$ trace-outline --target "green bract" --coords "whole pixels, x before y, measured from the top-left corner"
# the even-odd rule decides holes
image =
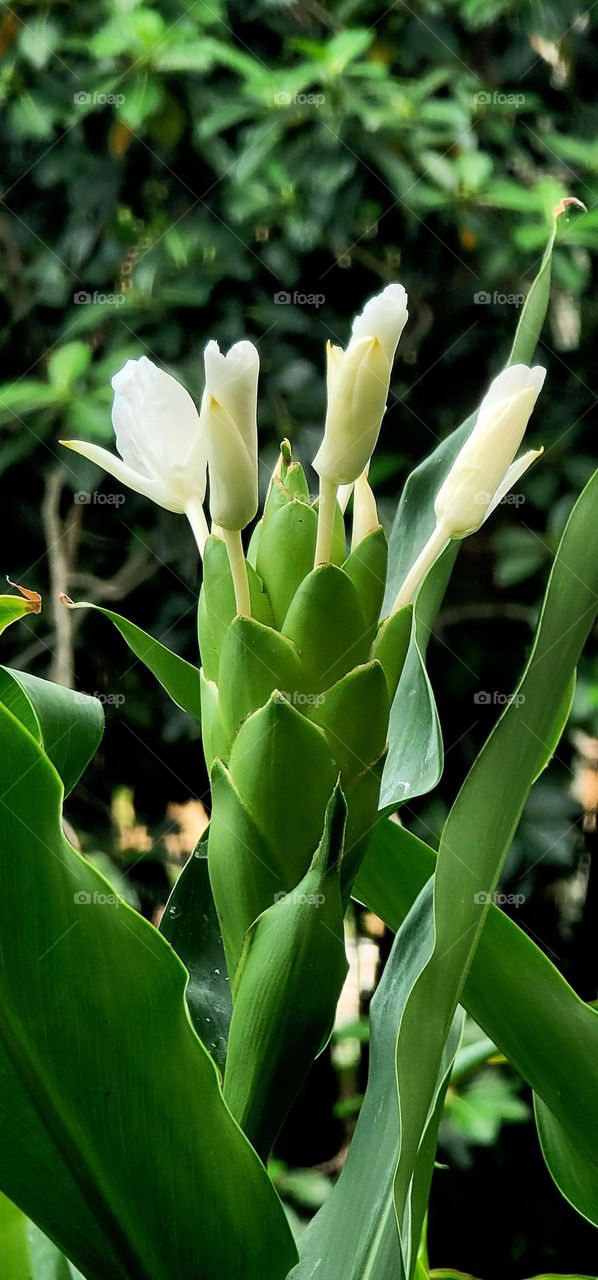
[[[231,981],[235,979],[248,927],[274,904],[277,894],[293,890],[306,874],[321,838],[326,808],[337,780],[347,803],[347,820],[340,875],[345,900],[367,846],[367,839],[375,822],[391,701],[406,651],[406,633],[402,619],[391,623],[392,639],[378,638],[378,623],[384,590],[387,548],[382,528],[373,531],[348,557],[341,551],[346,537],[340,509],[336,509],[335,562],[313,568],[317,515],[307,499],[307,485],[300,465],[290,462],[286,444],[265,505],[250,584],[255,617],[237,616],[225,545],[215,537],[207,542],[199,610],[199,635],[203,666],[202,713],[205,752],[213,787],[213,811],[208,850],[211,880],[222,928]]]

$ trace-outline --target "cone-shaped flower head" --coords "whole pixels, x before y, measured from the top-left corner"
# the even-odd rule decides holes
[[[176,379],[144,357],[129,360],[113,378],[114,397],[112,417],[119,457],[99,445],[76,440],[60,442],[103,468],[117,480],[172,512],[185,513],[190,503],[201,507],[206,489],[206,449],[200,426],[199,414],[189,393]]]
[[[381,293],[370,299],[353,322],[351,339],[345,351],[329,343],[327,349],[327,383],[328,401],[324,438],[313,464],[320,477],[337,485],[352,484],[366,468],[376,444],[386,406],[393,360],[398,342],[408,317],[406,292],[402,285],[395,283],[387,286]]]
[[[210,491],[210,511],[213,523],[223,530],[242,530],[255,516],[258,504],[257,431],[257,388],[259,368],[259,356],[256,347],[249,341],[237,342],[226,355],[221,353],[217,342],[211,340],[204,351],[205,375],[205,388],[201,409],[201,419],[207,445]]]
[[[474,429],[455,460],[435,499],[435,512],[438,523],[447,538],[462,538],[477,530],[541,451],[530,450],[514,462],[515,455],[523,439],[527,425],[545,378],[545,369],[540,366],[512,365],[503,370],[493,382],[480,407]]]

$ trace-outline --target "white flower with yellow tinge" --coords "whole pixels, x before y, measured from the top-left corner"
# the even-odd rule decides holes
[[[118,481],[170,511],[187,515],[193,529],[201,554],[207,535],[207,527],[203,508],[206,486],[206,444],[197,409],[189,393],[176,379],[144,356],[136,360],[129,360],[112,379],[114,394],[112,417],[118,456],[99,445],[77,440],[60,442],[104,469]]]
[[[463,538],[476,531],[543,450],[529,450],[514,461],[545,378],[545,369],[540,366],[512,365],[503,370],[493,382],[479,409],[475,426],[453,463],[435,498],[436,526],[404,581],[393,606],[393,612],[411,601],[425,574],[450,540]]]
[[[345,350],[329,343],[327,349],[327,411],[323,441],[312,465],[320,477],[320,497],[316,564],[328,562],[330,554],[337,487],[352,484],[365,472],[376,444],[386,406],[394,355],[408,316],[406,291],[402,285],[394,283],[369,300],[353,323],[350,342]]]
[[[240,532],[256,515],[258,504],[257,422],[257,394],[259,367],[259,356],[256,347],[249,341],[239,341],[224,355],[215,341],[210,341],[204,351],[205,386],[200,415],[203,436],[206,442],[210,491],[210,512],[213,523],[227,545],[235,589],[238,613],[250,614],[249,588]]]

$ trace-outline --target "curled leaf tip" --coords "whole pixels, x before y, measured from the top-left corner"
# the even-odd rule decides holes
[[[9,585],[19,592],[29,604],[29,612],[37,614],[41,613],[42,603],[42,597],[38,592],[30,590],[17,583],[13,582],[7,575],[7,581]]]
[[[65,593],[61,592],[59,595],[59,599],[60,603],[66,607],[71,608],[76,608],[77,606],[75,602]]]
[[[583,211],[583,212],[587,212],[587,206],[577,198],[568,196],[562,198],[554,208],[554,217],[557,219],[570,208],[574,207]]]

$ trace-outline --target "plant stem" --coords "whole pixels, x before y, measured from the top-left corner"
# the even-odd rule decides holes
[[[251,605],[249,584],[246,561],[244,555],[241,535],[240,531],[223,529],[222,534],[227,549],[234,587],[237,613],[243,616],[251,617]]]
[[[391,612],[391,616],[403,606],[412,601],[418,588],[426,573],[450,539],[448,537],[443,525],[437,524],[412,567],[407,574],[394,602]]]
[[[317,537],[314,566],[330,563],[330,558],[334,529],[336,506],[336,499],[338,487],[334,482],[320,477]]]
[[[209,532],[207,522],[202,503],[197,498],[190,501],[187,505],[185,511],[195,537],[200,556],[203,560],[205,545]]]

